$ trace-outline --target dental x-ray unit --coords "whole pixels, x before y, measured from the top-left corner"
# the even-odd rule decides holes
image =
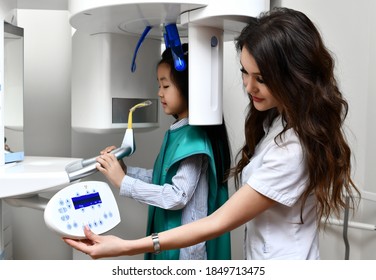
[[[136,58],[141,46],[151,32],[155,30],[153,41],[159,37],[164,38],[165,48],[171,48],[174,60],[174,66],[177,71],[185,70],[188,62],[184,61],[184,56],[179,35],[178,24],[180,18],[180,29],[188,29],[189,54],[189,115],[190,124],[198,125],[217,124],[222,123],[222,84],[224,31],[229,30],[231,34],[238,32],[250,16],[255,16],[269,8],[269,1],[252,0],[225,2],[220,3],[216,1],[166,1],[162,2],[150,1],[143,3],[128,1],[77,1],[71,0],[69,3],[72,14],[70,23],[79,30],[94,34],[105,32],[126,33],[130,38],[136,34],[141,34],[135,48],[128,75],[134,75],[143,66],[147,67],[150,72],[150,65],[142,65],[136,69]],[[118,213],[115,219],[109,220],[103,217],[116,212],[116,204],[105,187],[99,192],[99,182],[87,185],[79,183],[71,185],[57,193],[47,205],[45,212],[45,221],[48,226],[61,234],[82,237],[82,226],[88,224],[100,233],[116,225],[121,220]],[[128,126],[121,147],[113,151],[118,159],[131,155],[134,151],[134,140],[132,126],[132,112],[137,108],[152,105],[149,100],[131,107],[128,118]],[[66,169],[71,182],[91,174],[96,171],[96,162],[95,157],[70,164]],[[81,118],[76,118],[78,114],[73,116],[72,127],[77,119],[81,128],[85,125]],[[108,91],[108,98],[113,99],[112,93]],[[106,100],[102,104],[112,104]],[[90,112],[84,114],[79,115],[90,116]],[[111,38],[103,40],[112,42]],[[101,94],[106,99],[107,94]]]
[[[223,45],[225,41],[232,41],[250,19],[269,9],[269,0],[247,0],[225,1],[210,0],[180,1],[166,0],[162,2],[154,0],[144,1],[114,0],[69,0],[70,24],[76,30],[72,38],[72,128],[78,132],[103,133],[125,131],[124,108],[129,108],[128,125],[121,146],[112,152],[119,159],[134,154],[135,148],[132,125],[132,114],[135,109],[148,106],[143,112],[152,112],[134,125],[138,127],[154,127],[158,125],[158,103],[149,100],[157,101],[155,76],[151,74],[160,58],[161,50],[161,38],[173,52],[175,67],[178,71],[185,69],[187,62],[183,60],[180,38],[184,38],[189,44],[189,121],[191,125],[205,125],[220,124],[222,120]],[[116,203],[107,184],[93,181],[70,184],[97,171],[95,157],[83,160],[34,157],[26,157],[20,165],[8,167],[1,176],[0,197],[5,198],[11,205],[45,209],[45,219],[47,226],[62,235],[78,238],[83,237],[82,225],[89,224],[95,232],[102,233],[114,227],[120,220]],[[57,188],[61,189],[48,202],[37,193]],[[21,175],[13,170],[22,170]]]

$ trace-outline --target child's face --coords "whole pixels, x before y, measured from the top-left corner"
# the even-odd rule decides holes
[[[160,97],[161,104],[165,113],[168,115],[176,115],[179,120],[188,116],[188,108],[187,103],[178,89],[172,81],[170,75],[170,65],[163,63],[158,66],[157,73],[157,78],[159,86],[158,96]]]

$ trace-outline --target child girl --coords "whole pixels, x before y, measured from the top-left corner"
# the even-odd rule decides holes
[[[114,186],[120,189],[120,195],[132,198],[138,201],[149,205],[147,235],[169,229],[201,219],[212,213],[228,199],[228,193],[227,184],[224,179],[224,172],[230,167],[230,155],[225,125],[201,127],[188,125],[188,68],[183,71],[175,71],[171,50],[166,48],[157,67],[157,77],[159,85],[158,95],[164,112],[168,115],[174,116],[175,120],[165,135],[161,149],[154,166],[153,170],[125,166],[121,167],[116,158],[110,152],[114,147],[106,148],[98,159],[98,170],[102,172]],[[181,249],[163,251],[159,254],[146,254],[145,259],[196,259],[230,259],[230,243],[229,234],[224,234],[218,238]],[[184,43],[185,59],[188,63],[188,45]]]

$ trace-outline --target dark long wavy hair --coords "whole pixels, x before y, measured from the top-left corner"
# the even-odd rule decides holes
[[[351,178],[351,152],[344,135],[343,128],[343,123],[348,111],[348,105],[338,87],[334,74],[334,61],[330,53],[325,46],[318,30],[304,13],[286,8],[276,8],[249,22],[236,40],[236,47],[239,52],[244,48],[253,56],[257,64],[264,82],[281,106],[281,113],[275,108],[262,112],[255,109],[250,98],[249,110],[245,122],[245,144],[237,156],[240,159],[233,170],[238,186],[240,173],[252,157],[256,146],[264,135],[263,123],[270,123],[280,114],[283,120],[284,128],[280,135],[290,128],[294,129],[298,136],[303,147],[307,163],[309,180],[306,191],[302,195],[302,210],[309,195],[313,193],[317,199],[317,205],[318,219],[327,218],[332,214],[339,215],[341,210],[346,207],[346,195],[351,197],[351,207],[355,207],[354,193],[360,195]]]
[[[227,131],[224,118],[221,125],[214,125],[200,126],[205,131],[207,135],[210,140],[213,152],[216,169],[217,178],[217,182],[221,184],[226,182],[227,173],[230,168],[231,164],[231,159],[230,148]],[[189,78],[188,74],[189,70],[188,59],[188,44],[183,44],[184,59],[188,65],[184,71],[179,71],[175,69],[172,55],[170,47],[168,48],[162,53],[162,57],[157,66],[157,67],[162,64],[167,64],[170,68],[170,75],[172,81],[188,104],[189,96]]]

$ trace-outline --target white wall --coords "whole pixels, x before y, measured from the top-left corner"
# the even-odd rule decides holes
[[[24,85],[25,91],[24,101],[25,135],[25,153],[30,156],[34,155],[41,156],[69,156],[71,148],[70,137],[71,130],[70,119],[70,80],[71,58],[71,30],[68,20],[68,11],[28,10],[20,10],[18,13],[18,25],[24,28],[25,52],[25,78]]]
[[[71,30],[68,20],[68,11],[28,10],[18,10],[18,26],[24,28],[24,148],[26,156],[57,156],[70,157],[71,153],[70,100]],[[65,259],[71,257],[71,250],[62,242],[58,236],[48,230],[44,223],[42,211],[25,208],[18,208],[12,207],[13,241],[13,258],[18,259]]]

